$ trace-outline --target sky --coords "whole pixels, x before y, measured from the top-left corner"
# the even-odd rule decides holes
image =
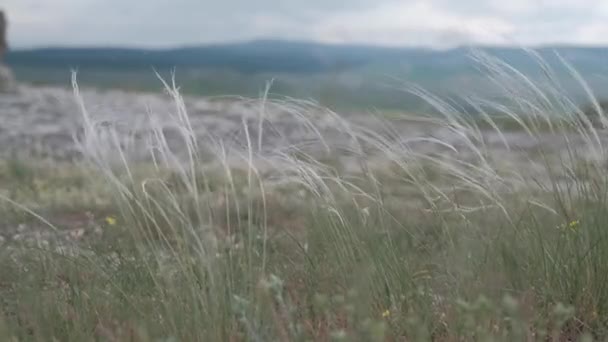
[[[5,10],[9,23],[9,43],[14,49],[49,46],[125,46],[158,48],[209,43],[243,41],[257,39],[285,39],[315,41],[330,43],[346,43],[444,48],[470,44],[529,45],[567,44],[608,45],[608,0],[0,0],[0,8]]]

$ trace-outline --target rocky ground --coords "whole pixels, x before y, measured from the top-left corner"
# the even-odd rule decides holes
[[[453,145],[462,159],[475,158],[474,150],[460,132],[445,125],[413,120],[394,120],[384,123],[368,113],[342,115],[343,120],[334,114],[307,103],[266,104],[263,108],[262,102],[222,98],[184,98],[184,104],[193,130],[203,143],[222,141],[224,146],[247,148],[247,135],[253,150],[257,148],[260,126],[263,131],[261,148],[270,152],[275,149],[284,151],[294,146],[312,153],[323,153],[325,145],[333,147],[336,159],[347,169],[357,170],[359,164],[349,153],[353,148],[350,125],[357,126],[357,131],[383,132],[383,136],[391,136],[416,152],[439,154],[448,151],[446,147],[429,141],[434,138]],[[78,159],[81,155],[74,138],[82,130],[83,114],[72,90],[65,88],[20,86],[17,91],[0,95],[0,156],[6,160],[19,156],[47,158],[58,160]],[[124,139],[157,125],[162,126],[170,144],[181,145],[181,138],[170,130],[180,109],[168,94],[147,94],[87,89],[81,92],[88,114],[98,122],[112,122],[126,128]],[[529,174],[544,169],[541,159],[535,154],[539,147],[554,154],[558,158],[568,153],[566,146],[581,146],[580,153],[590,153],[588,158],[597,158],[601,150],[595,151],[585,146],[585,140],[578,134],[545,132],[533,137],[521,129],[504,131],[501,135],[488,128],[479,133],[484,137],[473,146],[486,154],[487,158],[509,170],[515,170],[520,174]],[[81,227],[98,227],[103,220],[103,214],[94,220],[82,213],[66,221],[73,229],[63,235],[68,238],[80,237]],[[10,235],[18,238],[35,237],[38,230],[29,228],[31,223],[10,226]],[[368,155],[378,160],[371,164],[380,165],[386,161],[383,156]],[[606,140],[605,133],[598,131],[600,141],[604,144]],[[62,215],[55,220],[61,225],[67,215]]]
[[[260,101],[220,98],[185,98],[184,103],[193,131],[200,137],[206,137],[246,147],[247,142],[245,128],[247,128],[252,145],[257,145],[260,126],[263,131],[262,148],[271,149],[277,147],[314,145],[321,135],[328,145],[350,145],[349,129],[336,116],[307,103],[267,104],[264,108]],[[83,115],[71,89],[54,87],[40,87],[20,86],[16,92],[0,93],[0,155],[28,154],[48,156],[58,159],[70,159],[79,155],[73,136],[81,130]],[[88,89],[81,92],[88,114],[98,122],[113,122],[128,128],[130,133],[148,131],[154,122],[164,127],[168,140],[172,140],[171,126],[178,110],[174,101],[168,95],[132,93],[117,90],[103,91]],[[456,146],[462,142],[462,136],[443,125],[437,125],[411,120],[394,120],[380,123],[371,113],[355,114],[340,115],[350,123],[377,132],[389,133],[407,143],[409,147],[419,148],[424,151],[434,144],[415,142],[422,138],[436,138]],[[491,130],[481,131],[486,149],[492,154],[532,150],[540,145],[557,150],[563,147],[563,135],[547,133],[531,138],[523,129],[505,131],[502,136]],[[579,134],[573,133],[569,140],[576,142]],[[258,125],[263,111],[263,125]],[[503,141],[509,144],[508,150]]]

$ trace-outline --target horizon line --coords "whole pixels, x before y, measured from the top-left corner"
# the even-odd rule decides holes
[[[154,47],[134,44],[52,44],[41,45],[9,47],[7,53],[15,52],[41,50],[50,49],[107,49],[161,51],[195,48],[214,47],[241,45],[260,43],[290,44],[303,44],[332,47],[350,47],[371,48],[391,50],[416,50],[441,51],[447,51],[470,48],[483,48],[530,49],[571,48],[580,48],[597,49],[608,48],[608,43],[604,44],[576,43],[560,42],[532,44],[498,44],[480,43],[460,44],[447,47],[436,47],[424,45],[397,45],[349,42],[332,42],[309,40],[297,40],[274,38],[261,38],[256,39],[199,43],[188,43]]]

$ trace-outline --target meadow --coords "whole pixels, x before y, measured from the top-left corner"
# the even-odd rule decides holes
[[[72,161],[17,155],[0,163],[0,271],[0,340],[9,341],[527,341],[605,340],[608,336],[608,230],[605,115],[591,90],[573,68],[563,66],[586,94],[596,114],[590,115],[569,97],[547,67],[545,82],[539,83],[496,59],[480,59],[490,82],[510,101],[504,103],[474,98],[465,99],[474,113],[466,112],[414,85],[403,88],[435,108],[432,116],[397,114],[380,117],[377,125],[362,124],[314,103],[289,99],[255,99],[255,119],[243,121],[239,140],[222,139],[194,127],[177,85],[165,82],[165,89],[175,106],[170,120],[174,141],[169,143],[164,124],[152,125],[145,134],[124,132],[125,127],[90,114],[73,74],[74,97],[81,109],[82,130],[74,138],[82,155]],[[302,126],[312,138],[292,139],[284,130]],[[273,125],[276,111],[294,122],[290,127]],[[266,138],[288,136],[283,144]]]

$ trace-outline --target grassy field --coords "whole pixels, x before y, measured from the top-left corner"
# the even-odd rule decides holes
[[[83,160],[73,163],[15,158],[0,164],[0,214],[3,219],[0,265],[0,340],[14,341],[462,341],[605,340],[608,336],[608,210],[608,187],[602,131],[563,96],[558,98],[506,69],[494,69],[506,82],[502,83],[518,105],[514,110],[494,105],[512,119],[506,123],[487,118],[484,125],[427,96],[442,115],[435,121],[463,138],[458,145],[432,139],[426,143],[443,146],[442,153],[419,153],[402,141],[354,127],[345,130],[353,139],[352,152],[360,162],[360,172],[347,171],[335,163],[336,152],[322,159],[286,150],[268,152],[258,146],[257,137],[247,137],[248,147],[241,151],[227,151],[221,143],[202,145],[199,132],[190,132],[186,112],[175,118],[184,140],[182,156],[168,148],[159,132],[152,132],[150,144],[156,147],[151,163],[133,163],[121,145],[111,138],[113,128],[84,114]],[[542,144],[533,152],[542,167],[533,173],[500,163],[502,158],[485,149],[480,129],[522,130],[535,140],[548,130],[563,138],[566,148],[557,155]],[[232,152],[242,157],[241,166],[228,165],[226,155]],[[169,89],[179,106],[181,100],[175,89]],[[569,142],[574,133],[583,143]],[[554,112],[569,114],[555,118]]]

